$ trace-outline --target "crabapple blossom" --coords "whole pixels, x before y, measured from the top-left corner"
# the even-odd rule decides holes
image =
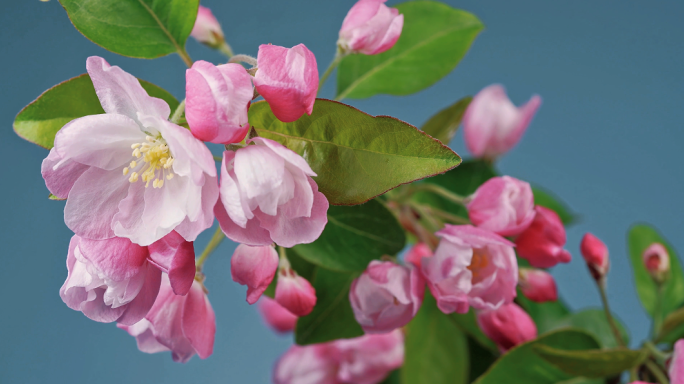
[[[556,212],[544,207],[536,206],[534,218],[531,224],[515,239],[516,249],[519,256],[529,261],[532,266],[540,268],[549,268],[559,263],[566,263],[571,260],[571,256],[569,252],[563,248],[566,243],[566,234],[564,226]]]
[[[608,271],[609,267],[609,258],[608,249],[602,241],[591,233],[586,233],[581,242],[580,247],[581,252],[590,271],[595,280],[599,281],[604,278]]]
[[[191,36],[200,42],[214,48],[218,48],[224,41],[224,34],[218,21],[215,17],[210,9],[200,5],[195,23],[191,32]]]
[[[316,175],[302,157],[278,143],[265,138],[255,137],[248,141],[248,145],[235,151],[225,151],[221,167],[220,198],[214,210],[221,228],[227,237],[237,242],[254,246],[264,246],[274,243],[286,247],[312,242],[320,236],[327,222],[328,201],[311,177]]]
[[[518,269],[512,242],[492,232],[469,225],[448,225],[435,234],[442,238],[433,256],[421,258],[421,270],[440,310],[445,313],[467,313],[470,306],[479,309],[496,309],[503,305],[512,301],[516,295],[516,287],[518,280]]]
[[[317,299],[315,290],[309,281],[298,275],[291,266],[289,262],[286,258],[281,258],[278,273],[278,278],[275,291],[275,299],[278,304],[293,314],[299,317],[308,315],[313,309],[316,303]]]
[[[537,329],[535,324],[531,317],[521,308],[516,303],[508,303],[495,310],[485,310],[477,312],[477,322],[482,330],[490,339],[496,343],[502,353],[507,351],[517,345],[536,338],[537,336]]]
[[[519,234],[527,228],[535,217],[534,199],[531,187],[528,183],[508,176],[493,177],[478,188],[473,195],[469,197],[466,205],[469,217],[473,224],[479,227],[496,233],[502,236],[514,236]]]
[[[273,382],[276,384],[340,384],[337,378],[337,372],[339,368],[338,350],[330,343],[323,343],[304,346],[292,345],[276,363],[273,373]]]
[[[527,268],[520,268],[519,279],[519,285],[524,296],[533,301],[541,303],[551,301],[556,301],[558,296],[557,291],[557,287],[553,276],[544,270]]]
[[[384,3],[388,0],[359,0],[350,10],[344,20],[339,33],[338,45],[345,52],[361,53],[368,55],[379,54],[393,47],[402,32],[404,18],[396,8],[389,8]]]
[[[42,175],[51,194],[67,200],[64,213],[66,225],[79,236],[99,240],[123,236],[140,245],[149,245],[175,230],[186,240],[192,241],[214,221],[213,208],[218,198],[215,163],[209,150],[186,129],[168,121],[170,110],[166,102],[148,95],[136,78],[116,66],[111,66],[101,57],[90,57],[87,61],[87,69],[105,114],[87,116],[76,119],[67,124],[56,134],[54,147],[42,164]]]
[[[670,269],[670,264],[669,255],[667,249],[663,244],[657,243],[653,243],[643,252],[642,259],[647,271],[656,282],[660,283],[664,282]]]
[[[541,98],[535,94],[524,106],[517,107],[509,100],[504,89],[501,85],[495,84],[485,88],[476,95],[468,107],[463,118],[464,136],[467,148],[475,157],[488,159],[492,160],[504,154],[517,144],[533,118],[541,103]]]
[[[233,280],[240,284],[248,286],[247,295],[247,301],[250,305],[256,303],[274,278],[279,262],[278,255],[274,247],[270,245],[266,246],[249,246],[241,243],[235,250],[231,259],[231,275]]]
[[[266,323],[270,327],[279,333],[286,333],[294,330],[298,317],[283,307],[274,300],[263,295],[257,304],[257,306],[262,318]]]

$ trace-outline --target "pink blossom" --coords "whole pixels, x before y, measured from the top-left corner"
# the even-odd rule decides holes
[[[656,282],[661,283],[666,279],[670,269],[670,263],[668,251],[665,246],[659,243],[652,243],[643,253],[642,257],[646,269]]]
[[[220,199],[215,208],[215,214],[223,231],[227,237],[237,242],[254,246],[276,244],[286,247],[291,247],[297,244],[313,242],[320,236],[327,222],[328,202],[311,177],[316,175],[302,157],[278,143],[268,139],[256,137],[248,142],[254,145],[249,145],[236,151],[225,151],[221,169]]]
[[[185,115],[193,135],[201,140],[222,144],[239,143],[246,135],[250,127],[248,123],[248,107],[253,95],[252,78],[241,64],[232,63],[216,66],[205,61],[196,61],[191,68],[186,70],[186,104]]]
[[[292,122],[298,119],[305,113],[311,115],[319,85],[318,71],[315,56],[305,45],[300,44],[290,49],[273,45],[260,45],[257,57],[257,65],[258,69],[254,78],[254,83],[258,92],[268,102],[274,115],[283,122]]]
[[[591,273],[595,280],[599,281],[607,274],[609,267],[609,258],[608,249],[603,242],[591,233],[587,233],[583,238],[580,245],[580,250]]]
[[[235,250],[231,259],[231,275],[233,280],[239,284],[248,286],[247,295],[247,302],[252,305],[258,300],[274,278],[278,265],[278,254],[273,246],[257,246],[253,247],[241,243]]]
[[[70,242],[67,260],[68,276],[60,290],[60,296],[69,308],[80,311],[90,319],[101,322],[118,322],[129,325],[134,324],[143,318],[151,308],[160,289],[161,272],[148,262],[149,253],[147,247],[141,247],[124,238],[114,238],[106,240],[90,240],[74,235]]]
[[[521,308],[517,305],[513,303],[508,303],[495,310],[486,310],[478,312],[477,317],[478,324],[487,337],[496,343],[502,353],[507,351],[517,345],[537,338],[537,328],[531,317]]]
[[[170,110],[166,102],[148,95],[135,77],[97,57],[87,59],[87,69],[103,108],[108,113],[77,118],[66,125],[56,134],[54,147],[42,165],[42,173],[48,188],[56,197],[66,198],[65,221],[68,227],[81,237],[100,240],[116,237],[124,237],[139,245],[149,245],[175,230],[186,240],[193,241],[201,231],[211,226],[214,218],[212,210],[218,198],[215,163],[209,150],[186,129],[168,121]]]
[[[379,383],[392,371],[402,366],[404,361],[404,340],[403,333],[399,328],[391,332],[383,334],[370,334],[352,339],[340,339],[333,342],[339,353],[340,363],[337,378],[342,383],[369,384]]]
[[[384,262],[373,260],[362,274],[352,282],[349,294],[349,299],[356,319],[366,333],[385,333],[406,325],[416,314],[422,303],[425,284],[417,268],[410,268],[388,261]]]
[[[339,35],[338,45],[346,52],[357,52],[368,55],[379,54],[393,47],[400,36],[403,26],[403,15],[399,15],[398,10],[394,8],[390,8],[385,5],[386,0],[359,0],[350,10],[344,20]]]
[[[191,32],[191,36],[200,42],[216,49],[220,44],[224,42],[224,35],[220,25],[210,9],[200,5],[198,11],[197,17],[193,28]]]
[[[558,296],[556,284],[553,276],[544,270],[525,268],[521,268],[520,271],[519,285],[524,296],[533,301],[541,303],[551,301],[556,301]]]
[[[535,215],[533,193],[529,184],[520,180],[507,176],[493,178],[481,185],[469,199],[467,206],[469,216],[474,225],[496,233],[502,236],[516,236],[525,230],[533,220]]]
[[[512,301],[516,295],[516,287],[518,280],[518,268],[512,243],[496,234],[470,225],[448,225],[436,234],[442,238],[433,256],[425,257],[421,260],[421,270],[440,310],[445,313],[467,313],[470,305],[478,309],[496,309],[503,305]]]
[[[674,343],[674,349],[673,353],[669,367],[668,372],[670,379],[670,384],[684,384],[684,339],[681,339]]]
[[[171,287],[176,295],[186,295],[189,291],[193,283],[196,272],[194,246],[192,242],[185,241],[177,232],[174,231],[147,247],[150,253],[149,262],[164,272],[168,274]]]
[[[518,108],[509,100],[503,87],[499,85],[491,85],[480,91],[471,102],[463,118],[464,136],[467,148],[475,157],[488,159],[492,160],[504,154],[517,144],[533,118],[541,103],[541,98],[535,94],[524,106]]]
[[[339,362],[338,352],[332,343],[325,343],[323,344],[315,344],[304,346],[293,345],[277,362],[274,368],[273,377],[274,384],[341,384],[337,379],[337,372],[339,368]]]
[[[305,279],[297,274],[291,267],[286,258],[281,259],[275,293],[275,300],[284,308],[293,314],[300,317],[308,315],[313,309],[317,301],[316,292],[312,285]]]
[[[417,243],[412,247],[411,247],[404,257],[404,261],[410,263],[414,265],[418,268],[420,268],[421,262],[420,260],[424,257],[428,256],[432,256],[433,254],[432,250],[426,244],[422,243]]]
[[[566,243],[566,234],[565,229],[558,215],[553,211],[544,207],[536,206],[534,219],[527,229],[526,229],[515,239],[516,247],[519,256],[529,261],[532,266],[540,268],[549,268],[554,266],[559,263],[566,263],[571,260],[571,256],[569,252],[563,248]]]
[[[214,312],[205,293],[201,283],[194,281],[190,290],[186,296],[179,296],[174,294],[168,279],[164,276],[158,296],[152,307],[143,320],[131,326],[119,324],[120,327],[136,338],[140,351],[148,353],[153,353],[171,350],[173,361],[186,363],[196,352],[203,360],[213,353],[214,337],[216,328]]]
[[[262,318],[266,323],[266,324],[279,333],[286,333],[294,330],[298,317],[283,307],[274,300],[268,297],[264,296],[259,301],[257,305]]]

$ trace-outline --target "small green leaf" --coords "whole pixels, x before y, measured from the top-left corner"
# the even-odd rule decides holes
[[[61,201],[66,200],[66,199],[58,197],[50,193],[48,197],[50,200]]]
[[[447,315],[441,312],[437,307],[434,299],[428,291],[419,311],[411,322],[407,325],[405,344],[405,360],[401,371],[403,384],[451,384],[468,383],[469,359],[467,338]]]
[[[642,259],[642,255],[646,248],[652,244],[657,242],[662,244],[667,248],[670,258],[670,272],[668,280],[665,283],[663,289],[663,315],[665,316],[680,306],[684,300],[684,275],[677,254],[670,244],[652,226],[645,224],[633,225],[628,234],[628,240],[629,256],[633,269],[638,295],[646,311],[652,316],[654,312],[657,299],[657,295],[658,288],[650,276],[645,267]]]
[[[364,332],[356,321],[349,300],[349,289],[352,282],[359,274],[333,272],[320,267],[316,269],[312,284],[316,291],[317,300],[316,305],[310,314],[298,319],[295,331],[295,342],[300,345],[305,345],[326,342],[342,338],[352,338],[362,336]]]
[[[430,86],[453,70],[463,57],[476,37],[483,28],[482,22],[470,13],[452,8],[445,4],[433,1],[411,1],[395,6],[404,17],[404,26],[400,37],[394,47],[383,53],[375,55],[366,55],[356,54],[345,57],[338,68],[337,87],[337,99],[352,98],[360,99],[380,94],[403,95],[414,93]]]
[[[469,96],[460,100],[448,107],[442,110],[430,118],[421,128],[426,133],[439,140],[443,143],[448,145],[455,134],[461,122],[466,110],[473,98]]]
[[[489,370],[473,383],[478,384],[519,384],[523,383],[546,384],[554,384],[575,378],[577,375],[571,375],[563,371],[536,354],[534,350],[536,345],[543,345],[565,350],[580,350],[595,349],[599,347],[597,341],[590,335],[584,331],[572,329],[565,329],[556,331],[543,335],[537,339],[517,346],[510,350],[491,366]]]
[[[443,144],[410,125],[393,118],[383,116],[373,117],[345,104],[318,98],[311,116],[305,115],[295,122],[283,123],[274,116],[267,102],[258,102],[251,105],[249,112],[249,121],[260,136],[277,141],[304,157],[317,175],[314,179],[331,204],[338,205],[352,205],[362,203],[400,185],[447,171],[457,166],[461,161],[460,157]]]
[[[198,10],[199,0],[60,0],[74,26],[86,37],[96,44],[108,50],[125,56],[150,59],[176,52],[185,52],[185,43],[194,25]]]
[[[477,323],[475,312],[472,308],[468,313],[464,314],[454,313],[449,315],[449,318],[464,332],[483,347],[491,352],[498,353],[498,348],[495,343],[488,338],[482,331]]]
[[[613,348],[618,347],[618,343],[615,339],[612,330],[602,309],[588,309],[570,314],[553,322],[539,331],[542,332],[570,327],[585,330],[597,339],[603,348]],[[617,317],[613,313],[613,317],[621,333],[622,337],[625,342],[629,343],[629,336],[624,326]]]
[[[664,320],[661,328],[660,333],[656,339],[656,342],[666,342],[673,343],[680,338],[684,337],[684,308],[680,308],[667,315]]]
[[[22,110],[15,119],[14,126],[15,132],[24,139],[47,149],[51,149],[54,145],[54,139],[56,134],[64,125],[73,120],[84,116],[104,113],[96,94],[91,80],[87,73],[58,84],[46,91]],[[144,89],[152,96],[165,100],[169,105],[172,111],[178,106],[179,102],[168,92],[146,81],[139,80]]]
[[[623,372],[639,365],[648,357],[648,352],[644,351],[637,351],[621,348],[601,350],[569,351],[555,348],[545,345],[535,345],[534,351],[547,361],[553,364],[565,372],[571,375],[580,376],[591,378],[598,378],[616,376]]]
[[[328,211],[328,223],[320,237],[314,243],[297,245],[294,248],[299,255],[310,262],[330,270],[343,271],[364,271],[372,259],[378,259],[384,255],[394,255],[403,249],[405,242],[405,233],[392,213],[376,200],[372,200],[364,204],[356,206],[331,206]]]
[[[573,223],[577,220],[577,216],[568,208],[568,206],[557,197],[550,192],[538,187],[532,187],[535,204],[552,210],[556,212],[564,225],[569,225]]]

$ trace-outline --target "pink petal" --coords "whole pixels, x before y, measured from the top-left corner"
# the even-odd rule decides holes
[[[263,296],[258,303],[258,309],[263,319],[267,324],[270,327],[279,333],[286,333],[294,330],[298,317],[290,312],[275,301],[269,297]]]
[[[214,209],[215,215],[224,234],[230,239],[238,243],[246,244],[252,246],[264,246],[272,244],[273,242],[268,231],[263,228],[259,225],[259,219],[255,218],[246,222],[246,227],[241,227],[236,224],[227,213],[222,201],[219,200]]]
[[[141,352],[148,353],[155,353],[169,351],[169,349],[157,341],[150,326],[151,324],[148,320],[142,319],[137,323],[130,326],[117,323],[117,327],[126,331],[132,336],[136,338],[138,348]]]
[[[199,42],[213,46],[219,43],[219,40],[223,40],[224,34],[218,21],[209,8],[200,5],[195,23],[191,32],[191,36],[199,41]]]
[[[51,193],[59,198],[66,199],[71,189],[76,181],[89,167],[68,159],[63,159],[59,154],[55,148],[51,148],[48,157],[43,160],[41,167],[41,172],[47,187]]]
[[[114,237],[106,240],[93,240],[82,238],[79,244],[79,249],[82,255],[92,263],[95,267],[109,278],[118,281],[129,279],[141,272],[145,264],[148,254],[147,248],[138,245],[125,238]]]
[[[279,260],[277,252],[273,246],[264,246],[252,247],[241,243],[236,249],[231,259],[231,275],[233,280],[239,284],[248,286],[247,297],[247,302],[252,305],[258,300],[270,284],[274,277],[277,269]]]
[[[201,286],[198,282],[195,282],[187,296],[183,310],[182,319],[182,325],[183,333],[197,353],[200,358],[204,359],[210,356],[213,352],[213,348],[216,330],[215,315],[210,303]]]
[[[298,275],[291,270],[280,273],[277,282],[275,295],[275,299],[279,304],[292,313],[297,316],[307,316],[313,309],[317,300],[315,290],[307,280]]]
[[[195,262],[195,255],[193,243],[185,241],[177,232],[173,231],[158,241],[149,246],[150,260],[156,267],[168,274],[171,286],[175,295],[186,295],[189,291],[193,283],[196,271]]]
[[[161,271],[146,263],[144,267],[146,271],[141,271],[141,273],[145,273],[145,281],[143,286],[135,298],[127,306],[126,310],[117,321],[122,324],[127,325],[132,325],[144,319],[147,314],[153,305],[160,289],[161,279]]]
[[[287,162],[298,168],[308,176],[316,177],[317,176],[303,157],[279,143],[269,139],[258,137],[250,139],[250,143],[266,146]]]

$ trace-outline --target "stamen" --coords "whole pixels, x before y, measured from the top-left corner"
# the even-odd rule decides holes
[[[127,167],[126,166],[123,170],[123,175],[127,175],[129,172],[129,168]]]
[[[172,168],[174,161],[167,143],[161,136],[154,137],[150,136],[146,136],[144,142],[132,144],[131,147],[133,149],[132,156],[135,158],[130,162],[129,167],[124,168],[123,173],[125,175],[134,170],[130,176],[129,181],[133,183],[141,180],[145,183],[145,187],[148,187],[151,181],[153,188],[162,188],[166,179],[171,180],[174,176]],[[140,158],[143,161],[135,161]]]
[[[135,149],[139,147],[140,147],[141,144],[140,143],[136,143],[131,145],[131,149]]]
[[[131,168],[135,168],[137,166],[137,162],[135,161],[131,161],[130,166]]]
[[[137,172],[133,172],[130,177],[129,180],[129,182],[133,183],[138,181],[138,174]]]

